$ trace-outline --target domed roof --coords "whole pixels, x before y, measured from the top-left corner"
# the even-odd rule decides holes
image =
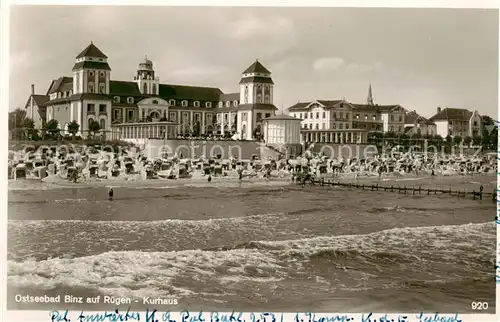
[[[144,59],[139,65],[140,69],[153,69],[153,62],[147,58],[147,56],[146,55]]]

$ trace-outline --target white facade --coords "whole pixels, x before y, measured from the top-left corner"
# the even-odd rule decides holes
[[[448,121],[446,120],[440,120],[438,121],[434,121],[434,122],[436,125],[436,131],[437,135],[439,135],[444,138],[448,136]]]
[[[312,102],[305,108],[309,110],[306,112],[297,112],[291,113],[291,117],[292,116],[301,120],[302,127],[313,130],[329,130],[331,127],[331,111],[327,110],[324,105],[318,102]]]
[[[301,144],[301,136],[300,132],[301,126],[301,120],[287,116],[276,116],[263,120],[263,133],[266,144],[278,144],[282,145],[289,144]]]

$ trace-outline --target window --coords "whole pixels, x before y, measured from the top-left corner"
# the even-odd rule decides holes
[[[230,107],[230,103],[228,100],[226,103],[226,107],[229,108]]]
[[[134,103],[134,99],[132,97],[128,97],[127,99],[127,103],[132,104]]]
[[[223,107],[223,102],[219,102],[218,107],[221,108]]]
[[[205,105],[207,108],[211,108],[212,107],[212,103],[210,102],[206,102]]]
[[[226,113],[224,113],[224,122],[227,123],[228,121],[228,114]]]
[[[356,114],[356,119],[359,119],[360,118],[360,114]]]
[[[199,101],[195,101],[194,103],[194,107],[199,107],[200,106],[200,102]]]
[[[100,129],[105,130],[106,126],[105,126],[106,124],[105,119],[101,119],[100,122]]]
[[[365,121],[366,120],[368,119],[368,115],[366,113],[364,116]]]
[[[134,116],[134,112],[133,110],[129,110],[128,113],[128,121],[133,121]]]
[[[265,118],[268,118],[272,115],[270,113],[266,113],[265,116]]]
[[[233,101],[233,106],[236,107],[238,106],[238,101],[236,100]]]
[[[105,84],[103,83],[99,83],[99,93],[103,93],[101,94],[105,93]]]
[[[256,113],[256,121],[259,122],[262,118],[262,113]]]
[[[245,111],[242,115],[242,121],[247,121],[247,114]]]
[[[104,104],[100,104],[99,107],[99,113],[106,113],[106,105]]]
[[[402,116],[400,113],[399,118],[399,122],[402,122]]]
[[[372,118],[373,121],[377,120],[376,119],[376,115],[373,115]]]
[[[265,103],[269,104],[270,102],[270,96],[267,94],[266,94],[264,99],[264,103]]]
[[[152,103],[153,104],[157,105],[158,104],[158,100],[153,100]]]
[[[118,119],[120,115],[120,110],[118,109],[114,109],[113,111],[114,115],[114,119]]]
[[[88,91],[91,93],[95,92],[94,91],[94,84],[93,82],[89,82],[88,85]]]
[[[312,129],[312,123],[309,124],[309,129]]]
[[[183,100],[182,102],[182,106],[185,107],[187,107],[188,103],[188,101],[187,100]]]
[[[95,73],[94,75],[94,71],[90,70],[92,71],[88,71],[90,72],[88,73],[90,77],[94,77]]]
[[[170,99],[169,101],[169,105],[171,106],[175,106],[176,103],[174,99]]]
[[[147,93],[148,92],[147,83],[144,83],[143,86],[143,94]]]
[[[261,103],[262,101],[262,96],[259,92],[257,95],[257,103]]]
[[[308,119],[308,113],[304,113],[304,119]]]
[[[326,118],[326,112],[323,112],[323,118]]]
[[[87,112],[90,113],[95,113],[95,109],[94,104],[87,104]]]
[[[343,114],[341,111],[339,114],[339,119],[343,119]]]
[[[105,77],[105,73],[106,72],[102,71],[98,74],[102,77]]]
[[[343,129],[343,123],[339,123],[339,129]]]
[[[175,112],[169,112],[169,117],[171,121],[176,121],[177,117],[177,113]]]
[[[319,130],[319,125],[317,122],[315,125],[315,129],[318,130]]]
[[[87,125],[88,127],[87,128],[89,129],[91,125],[94,121],[91,117],[90,119],[89,117]]]
[[[394,115],[391,115],[391,119],[390,117],[391,121],[394,121]]]
[[[349,129],[349,125],[347,122],[345,125],[345,129]]]
[[[302,113],[298,114],[300,115],[299,118],[302,119]]]
[[[477,126],[477,121],[474,121],[473,124],[473,126]]]
[[[319,112],[316,112],[316,119],[319,119]]]
[[[312,120],[313,118],[313,113],[311,112],[310,111],[309,116]]]
[[[120,103],[120,97],[118,96],[114,96],[114,102],[116,103]]]

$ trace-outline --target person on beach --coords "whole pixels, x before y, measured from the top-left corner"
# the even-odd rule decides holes
[[[209,174],[208,178],[208,182],[211,182],[212,180],[211,174]]]
[[[110,188],[108,192],[108,196],[110,201],[114,199],[113,198],[114,193],[113,188]]]

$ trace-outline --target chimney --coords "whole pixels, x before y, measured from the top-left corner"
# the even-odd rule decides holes
[[[34,95],[35,93],[35,85],[33,84],[31,84],[31,95]]]
[[[440,113],[441,111],[441,107],[437,107],[437,113]]]

